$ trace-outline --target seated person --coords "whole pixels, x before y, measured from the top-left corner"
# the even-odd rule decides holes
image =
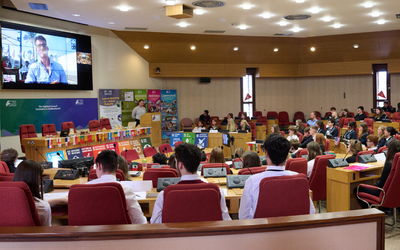
[[[184,184],[189,184],[196,185],[196,183],[202,183],[200,176],[197,175],[197,169],[200,163],[201,157],[201,151],[197,146],[192,144],[182,143],[175,148],[176,165],[178,172],[181,177],[181,181],[175,185]],[[152,223],[162,223],[162,216],[164,200],[164,191],[161,191],[157,197],[157,199],[154,205],[154,208],[150,222]],[[221,211],[223,220],[231,220],[230,215],[229,217],[228,209],[226,205],[224,193],[220,189],[221,197],[220,203],[221,207]],[[193,213],[193,217],[197,216]]]
[[[383,111],[386,112],[391,112],[391,111],[393,108],[391,105],[390,106],[388,101],[384,101],[384,106],[382,108]]]
[[[289,153],[291,154],[291,158],[296,158],[296,156],[299,146],[300,145],[299,140],[295,140],[294,139],[290,140],[290,148]]]
[[[313,141],[313,136],[311,136],[310,131],[310,127],[306,127],[304,130],[304,136],[302,141],[300,145],[298,146],[301,148],[306,148],[308,143],[312,141]]]
[[[367,137],[369,134],[368,125],[366,123],[362,122],[361,124],[360,122],[359,131],[359,139],[362,144],[366,146],[367,146]]]
[[[261,166],[261,163],[259,155],[256,152],[252,151],[248,151],[244,153],[242,157],[243,159],[243,166],[241,167],[246,168],[257,167]]]
[[[167,159],[166,155],[158,152],[157,154],[156,152],[156,154],[152,156],[152,161],[153,163],[157,163],[161,165],[167,165],[168,157]]]
[[[38,163],[32,160],[25,160],[19,164],[15,172],[14,176],[13,181],[20,181],[25,182],[28,186],[30,190],[33,197],[40,221],[43,226],[51,226],[52,215],[51,214],[51,206],[57,205],[57,204],[62,202],[67,203],[69,199],[66,197],[47,200],[47,201],[43,200],[43,175],[43,170],[42,166]]]
[[[204,122],[199,120],[196,127],[192,130],[192,132],[197,133],[201,133],[201,131],[206,129],[205,124],[204,126]]]
[[[317,121],[318,121],[316,118],[315,113],[313,112],[310,113],[310,118],[307,122],[308,126],[315,126]]]
[[[209,127],[209,131],[218,131],[218,133],[221,129],[221,128],[217,119],[215,117],[212,121],[210,126]]]
[[[204,125],[209,125],[211,121],[210,122],[211,118],[209,115],[209,111],[208,110],[204,110],[203,114],[199,116],[199,121],[202,121]]]
[[[374,120],[377,121],[387,120],[388,118],[386,114],[381,107],[378,107],[377,109],[376,107],[375,114],[373,117]]]
[[[382,125],[381,124],[378,128],[377,132],[378,134],[379,139],[378,142],[376,152],[378,152],[378,150],[382,147],[386,145],[386,140],[385,133],[384,133],[386,129],[386,126]]]
[[[317,126],[311,126],[310,128],[310,132],[309,130],[311,137],[312,135],[312,137],[315,142],[315,138],[318,130]]]
[[[355,139],[353,140],[357,139],[357,132],[355,130],[356,126],[356,122],[349,122],[348,124],[348,128],[346,132],[343,137],[343,139],[350,140]]]
[[[336,112],[336,108],[335,107],[331,107],[330,110],[330,115],[329,115],[325,118],[330,119],[332,118],[332,113],[335,112]]]
[[[367,150],[375,150],[377,149],[377,145],[379,140],[379,137],[376,135],[369,135],[366,137],[367,141],[366,142]]]
[[[320,146],[317,142],[311,141],[313,142],[308,143],[307,146],[308,153],[307,162],[308,160],[307,169],[307,178],[309,178],[312,172],[316,156],[322,155],[322,152]]]
[[[297,175],[298,173],[291,171],[286,170],[284,165],[289,152],[290,147],[290,143],[284,137],[272,134],[264,141],[263,148],[264,149],[267,163],[267,170],[264,172],[255,175],[251,175],[246,182],[241,199],[239,211],[239,219],[253,219],[257,207],[260,189],[259,188],[260,183],[263,178],[282,176],[286,176]],[[315,213],[315,209],[313,205],[311,198],[310,200],[310,214]]]
[[[387,146],[387,143],[392,140],[394,139],[394,137],[397,133],[397,131],[391,126],[387,126],[384,132],[384,133],[386,140],[385,144],[383,145],[386,146]]]
[[[228,120],[228,124],[227,125],[226,130],[228,130],[228,132],[236,132],[237,130],[236,124],[235,123],[233,119],[232,118]]]
[[[350,114],[347,108],[343,109],[342,113],[342,117],[347,118],[351,118]]]
[[[352,139],[348,145],[348,152],[352,154],[352,155],[346,158],[346,160],[349,164],[352,163],[356,162],[356,158],[358,153],[364,150],[362,148],[362,143],[361,145],[360,141]]]
[[[176,169],[175,160],[175,154],[171,154],[168,161],[168,165],[171,167],[169,168]],[[207,156],[206,156],[204,162],[207,158]],[[204,153],[205,154],[203,150],[202,153]],[[202,154],[202,158],[203,160],[203,156]]]
[[[333,113],[332,111],[332,119],[334,119],[335,123],[335,125],[339,125],[340,118],[335,110]]]
[[[293,139],[299,140],[299,139],[297,135],[297,128],[295,126],[291,125],[288,129],[289,129],[289,136],[287,138],[288,142],[289,141]]]
[[[326,142],[325,136],[321,133],[317,133],[315,137],[315,143],[316,141],[319,145],[321,150],[321,152],[325,152],[325,148]]]
[[[328,119],[327,126],[328,126],[325,134],[328,137],[338,137],[338,129],[333,125],[335,125],[335,121],[334,119],[330,119],[329,121]]]
[[[242,155],[244,154],[245,150],[242,148],[236,148],[235,153],[234,151],[235,157],[235,159],[242,159]]]
[[[239,128],[240,131],[247,131],[248,133],[251,132],[251,128],[247,121],[245,120],[241,120]]]
[[[241,122],[242,120],[249,121],[249,120],[246,113],[243,112],[241,115],[240,120],[237,124],[240,128],[241,125]]]
[[[367,118],[369,118],[364,114],[363,110],[364,112],[364,108],[363,106],[359,106],[357,109],[357,115],[355,117],[355,121],[362,121]]]
[[[18,157],[18,153],[15,149],[11,148],[7,149],[6,149],[1,152],[1,160],[5,162],[7,165],[9,169],[10,173],[15,173],[16,168],[15,165],[16,161]]]
[[[271,134],[274,134],[281,135],[279,127],[277,124],[273,124],[271,127]]]
[[[233,113],[228,113],[227,117],[223,120],[221,124],[224,125],[226,125],[228,122],[228,120],[233,119],[234,119]]]
[[[126,160],[123,156],[119,155],[118,156],[118,169],[120,169],[124,174],[125,179],[126,181],[130,181],[131,176],[129,174],[129,169],[128,164]]]
[[[296,123],[297,131],[302,134],[304,134],[304,128],[302,120],[298,119],[297,118]]]
[[[214,147],[211,152],[208,161],[208,163],[225,163],[225,159],[223,151],[220,147]]]
[[[378,182],[374,183],[376,187],[383,188],[388,177],[391,171],[392,164],[394,157],[396,153],[400,152],[400,141],[398,140],[392,140],[387,144],[388,149],[384,166],[381,176]],[[362,187],[359,187],[359,192],[369,193],[370,194],[379,197],[381,191],[379,190],[374,190]],[[360,200],[359,199],[361,206],[362,204],[363,208],[368,208],[368,205],[364,202]],[[356,193],[356,188],[354,190]]]
[[[98,155],[95,160],[96,165],[96,173],[98,178],[85,183],[89,185],[92,184],[115,182],[119,183],[116,178],[116,174],[118,167],[118,156],[116,152],[111,150],[102,150]],[[125,185],[121,185],[124,191],[126,199],[126,203],[129,215],[133,224],[147,224],[147,220],[143,213],[141,208],[136,198],[136,194],[135,194],[130,186]]]
[[[319,120],[316,125],[318,129],[317,132],[318,133],[320,133],[324,135],[324,137],[326,132],[325,130],[325,126],[323,122]]]

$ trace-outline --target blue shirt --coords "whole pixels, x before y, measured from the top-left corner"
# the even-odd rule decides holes
[[[316,124],[318,120],[319,119],[314,119],[314,121],[310,120],[307,121],[308,126],[316,126]]]
[[[67,78],[63,68],[60,64],[50,59],[50,65],[49,74],[46,69],[46,68],[41,61],[39,62],[33,63],[29,68],[25,83],[37,83],[48,84],[57,80],[58,82],[59,83],[68,84]]]

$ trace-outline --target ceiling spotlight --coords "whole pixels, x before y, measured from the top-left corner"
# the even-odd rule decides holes
[[[279,22],[279,25],[282,26],[286,26],[287,24],[287,22],[283,21]]]
[[[273,52],[274,50],[274,52],[278,52],[279,49],[278,48],[274,48]]]
[[[187,23],[180,23],[179,26],[182,27],[187,27]]]
[[[327,16],[328,17],[324,17],[323,20],[325,22],[329,22],[333,19],[331,17]]]
[[[380,16],[380,12],[378,11],[373,11],[371,14],[372,17],[379,17]]]
[[[234,51],[238,51],[239,47],[234,47],[233,49]]]
[[[315,13],[313,14],[318,13],[320,12],[320,9],[317,7],[313,7],[312,9],[311,7],[311,11],[310,9],[311,13]]]
[[[359,45],[358,44],[354,44],[353,46],[355,49],[359,48]]]
[[[364,5],[365,8],[369,8],[373,7],[374,4],[371,2],[368,2],[364,3]]]
[[[168,5],[173,5],[177,2],[174,0],[165,0],[165,4]]]
[[[119,9],[120,11],[124,11],[125,12],[130,10],[130,7],[128,6],[120,6]]]
[[[144,44],[144,49],[149,49],[150,46],[146,44],[145,46]]]
[[[315,47],[311,47],[310,49],[311,51],[315,51],[316,50]]]
[[[300,31],[300,28],[299,27],[295,27],[291,30],[296,33]]]
[[[296,3],[303,3],[305,1],[303,0],[296,0]]]
[[[248,4],[243,4],[242,7],[243,9],[247,10],[252,8],[252,5]]]
[[[81,14],[72,14],[72,16],[77,17],[81,16],[79,15]]]
[[[195,50],[196,48],[196,46],[191,46],[190,48],[191,50]]]
[[[115,24],[115,22],[108,22],[108,24],[113,25],[111,24]]]
[[[384,19],[380,19],[376,22],[381,25],[384,24],[385,24],[385,20]]]
[[[270,18],[271,16],[271,14],[269,13],[265,13],[261,16],[264,18]]]
[[[245,25],[241,25],[238,27],[242,30],[246,30],[247,28],[247,26]]]
[[[340,23],[336,23],[332,26],[335,28],[340,28],[341,26],[341,24]]]
[[[201,9],[196,9],[195,8],[194,13],[198,15],[203,15],[204,11]]]

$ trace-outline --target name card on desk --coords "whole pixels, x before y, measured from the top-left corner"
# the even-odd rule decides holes
[[[151,180],[145,181],[123,181],[119,182],[123,185],[126,185],[132,187],[133,191],[135,192],[148,191],[152,191],[153,187],[152,182]]]

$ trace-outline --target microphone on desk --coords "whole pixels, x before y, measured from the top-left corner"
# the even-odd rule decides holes
[[[41,164],[43,168],[52,168],[52,163],[47,161],[47,160],[40,152],[36,147],[35,149],[38,153],[44,160],[43,162],[42,160],[42,164]],[[41,163],[40,161],[39,164]]]

